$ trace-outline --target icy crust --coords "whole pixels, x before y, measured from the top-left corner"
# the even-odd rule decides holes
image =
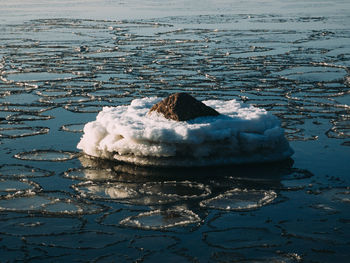
[[[201,117],[188,121],[175,121],[166,119],[161,115],[155,112],[149,113],[149,109],[162,99],[155,97],[136,99],[128,106],[106,107],[98,114],[96,120],[85,124],[84,133],[77,147],[89,155],[100,158],[111,159],[142,165],[161,166],[198,166],[228,164],[237,164],[255,162],[265,162],[282,160],[291,156],[293,152],[284,136],[284,131],[280,126],[279,120],[273,115],[264,110],[250,105],[242,104],[234,100],[227,101],[219,100],[208,100],[202,102],[220,112],[220,116]]]

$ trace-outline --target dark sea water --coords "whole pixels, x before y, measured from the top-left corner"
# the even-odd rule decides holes
[[[348,262],[350,241],[350,5],[349,1],[278,1],[142,1],[67,1],[0,1],[0,262],[24,261],[29,262],[342,262]],[[290,160],[275,164],[186,169],[147,168],[87,158],[76,149],[85,123],[94,120],[102,107],[128,104],[135,98],[166,95],[180,91],[188,92],[200,99],[234,99],[266,109],[280,118],[288,139],[295,153]]]

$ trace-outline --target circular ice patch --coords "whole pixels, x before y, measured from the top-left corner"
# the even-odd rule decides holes
[[[171,209],[169,210],[156,210],[149,212],[140,213],[139,215],[129,217],[124,219],[125,220],[120,221],[120,225],[127,227],[131,227],[145,229],[149,229],[158,230],[170,228],[172,227],[183,226],[200,222],[201,220],[199,216],[190,210]]]
[[[0,198],[8,198],[21,195],[27,194],[31,194],[40,190],[41,189],[39,185],[35,183],[25,179],[0,179]]]
[[[75,152],[68,151],[50,150],[35,150],[27,152],[22,152],[15,155],[14,156],[14,157],[22,160],[43,161],[48,161],[57,162],[70,160],[78,157],[79,154]]]
[[[0,178],[24,178],[39,177],[43,177],[50,176],[54,174],[55,173],[47,170],[41,169],[31,166],[24,165],[18,164],[6,164],[0,166]]]
[[[53,116],[43,115],[37,114],[33,114],[19,113],[21,114],[16,114],[8,116],[6,119],[10,121],[31,121],[48,120],[54,118]]]
[[[56,73],[48,72],[42,71],[44,72],[26,72],[12,73],[8,75],[8,79],[11,80],[21,82],[33,82],[40,81],[59,80],[65,80],[72,79],[76,77],[75,75],[68,73],[58,72]]]
[[[45,127],[15,127],[11,128],[0,128],[0,137],[7,138],[17,138],[21,137],[32,136],[36,135],[45,134],[49,132],[49,128]]]
[[[65,105],[64,108],[69,111],[79,113],[96,113],[100,111],[102,107],[98,105],[78,104],[80,105],[75,104],[73,105],[67,104],[69,105]]]
[[[17,196],[12,198],[0,199],[0,211],[28,212],[36,212],[44,214],[55,215],[66,215],[89,214],[98,213],[105,209],[101,206],[93,204],[80,200],[76,199],[69,195],[62,192],[49,192],[47,193],[37,193],[39,194],[32,193],[22,196]]]
[[[86,124],[80,123],[78,124],[69,124],[63,125],[60,129],[64,131],[76,133],[82,133],[83,131],[84,125]]]
[[[60,105],[62,106],[67,105],[86,103],[92,100],[92,98],[91,97],[83,96],[78,96],[68,95],[70,96],[66,96],[51,98],[42,98],[41,97],[40,102],[51,104],[55,104]]]
[[[200,202],[200,206],[213,209],[226,210],[238,211],[247,210],[251,210],[259,208],[267,204],[272,202],[277,196],[275,192],[271,190],[270,191],[260,190],[237,189],[233,189],[208,200],[204,200]]]
[[[327,67],[307,66],[299,66],[297,67],[289,68],[277,73],[281,76],[285,78],[290,80],[294,80],[304,82],[332,82],[341,80],[347,75],[346,71],[342,68]]]
[[[59,97],[64,97],[69,95],[72,94],[72,90],[53,89],[52,89],[47,89],[43,90],[40,90],[35,93],[38,95],[44,97],[54,98]]]

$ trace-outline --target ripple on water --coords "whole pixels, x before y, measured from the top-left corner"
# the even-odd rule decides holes
[[[326,134],[329,138],[346,139],[350,138],[350,127],[340,127],[334,126],[326,132]]]
[[[85,123],[78,123],[74,124],[66,124],[62,126],[61,127],[60,129],[67,132],[80,133],[84,132],[83,131],[83,129],[85,125]]]
[[[282,176],[281,179],[282,189],[285,190],[299,190],[304,188],[311,184],[311,182],[310,178],[313,177],[313,174],[307,170],[302,169],[292,168],[290,172],[290,173],[287,174]]]
[[[105,248],[110,246],[130,239],[131,238],[120,233],[116,234],[110,233],[106,233],[102,231],[79,231],[81,232],[58,234],[60,235],[38,236],[32,236],[26,238],[28,244],[37,245],[47,247],[65,248],[74,249],[84,250],[89,249],[100,249]]]
[[[213,253],[213,254],[211,258],[213,262],[242,262],[257,263],[261,262],[272,263],[291,263],[302,262],[303,257],[296,253],[284,253],[280,251],[277,251],[275,256],[268,256],[254,257],[253,255],[249,255],[245,256],[246,255],[235,252],[229,252],[225,251],[223,252],[219,252]],[[232,259],[236,260],[232,261]]]
[[[35,217],[31,216],[12,218],[4,223],[4,228],[0,231],[8,235],[25,236],[34,236],[41,235],[45,236],[52,235],[56,235],[64,233],[68,233],[80,230],[83,225],[83,220],[78,218],[68,217],[49,217],[36,215]]]
[[[340,208],[341,206],[343,209],[348,205],[350,205],[350,187],[342,187],[338,188],[334,187],[336,188],[323,189],[320,194],[320,198],[321,197],[332,202],[332,203]]]
[[[260,227],[235,227],[227,229],[208,231],[203,234],[205,242],[210,246],[217,247],[225,249],[230,249],[263,248],[274,247],[278,246],[281,241],[279,235],[272,233],[269,229]]]
[[[341,145],[346,146],[350,146],[350,141],[346,141],[341,144]]]
[[[164,235],[152,235],[150,236],[143,236],[137,237],[130,242],[130,246],[135,248],[144,250],[149,251],[156,251],[168,249],[179,243],[179,239],[178,241],[175,237]]]

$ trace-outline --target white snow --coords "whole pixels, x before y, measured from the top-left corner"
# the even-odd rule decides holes
[[[235,100],[226,101],[222,100],[214,100],[202,101],[207,105],[217,110],[221,115],[217,116],[201,117],[188,121],[175,121],[166,119],[158,113],[148,113],[150,108],[162,98],[150,97],[141,99],[136,99],[128,106],[106,107],[97,115],[96,121],[87,123],[84,128],[84,134],[77,147],[89,155],[102,158],[119,160],[140,165],[169,166],[197,166],[276,161],[285,159],[291,156],[293,152],[284,136],[284,131],[280,126],[280,121],[273,115],[263,109],[240,103]]]

